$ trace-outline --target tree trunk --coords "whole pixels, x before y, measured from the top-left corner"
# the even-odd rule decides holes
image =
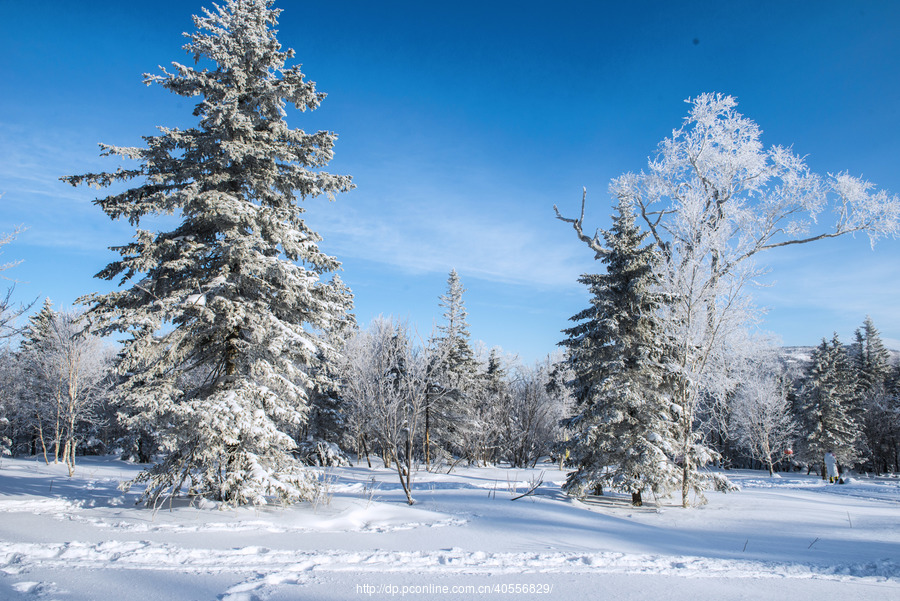
[[[415,502],[411,495],[411,476],[409,468],[404,468],[403,462],[401,462],[395,450],[392,453],[397,473],[403,490],[406,496],[408,505],[414,505]]]
[[[360,439],[362,447],[367,463],[369,469],[371,469],[372,465],[370,456],[366,441],[365,435],[361,435]]]
[[[430,410],[430,404],[426,402],[425,413],[424,449],[424,456],[426,471],[430,469],[430,431],[431,427]]]
[[[45,439],[43,433],[42,425],[42,421],[39,414],[37,415],[38,433],[41,444],[44,458],[47,465],[49,465],[49,459]]]
[[[75,472],[75,461],[76,441],[74,438],[70,438],[70,439],[66,441],[66,464],[68,468],[69,478],[73,477]]]
[[[683,453],[681,493],[682,497],[682,506],[686,508],[690,507],[690,499],[689,501],[690,489],[691,461],[691,449],[692,419],[689,415],[689,413],[686,401],[683,406],[682,429],[683,445],[682,449]]]
[[[75,415],[74,400],[70,410],[66,445],[67,449],[67,465],[69,465],[69,473],[70,477],[73,476],[76,462],[75,455],[76,446]]]
[[[62,462],[68,466],[69,462],[70,440],[68,438],[63,445]]]
[[[144,430],[140,430],[138,438],[138,463],[150,463],[152,460],[152,447],[150,437]]]
[[[61,438],[62,434],[61,433],[61,397],[57,389],[56,400],[57,405],[56,410],[56,416],[54,437],[54,464],[59,463],[59,457]]]
[[[642,505],[642,494],[639,490],[638,492],[633,492],[632,495],[632,505],[636,507],[641,507]]]

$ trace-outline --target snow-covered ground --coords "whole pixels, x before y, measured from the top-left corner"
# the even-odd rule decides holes
[[[179,504],[155,512],[135,505],[136,493],[123,494],[116,485],[139,471],[137,466],[107,458],[83,458],[71,480],[62,466],[48,466],[36,460],[3,459],[0,465],[0,600],[143,600],[484,599],[698,600],[759,599],[900,599],[900,478],[854,478],[844,485],[830,485],[801,473],[772,478],[755,471],[728,472],[743,491],[729,494],[710,493],[708,505],[685,510],[666,500],[658,507],[631,508],[623,497],[603,497],[582,503],[563,496],[558,488],[565,475],[549,463],[531,471],[502,468],[456,468],[451,474],[417,473],[414,507],[407,506],[393,470],[355,467],[328,470],[328,494],[322,503],[280,508],[220,509]],[[534,495],[511,500],[538,480],[543,471],[543,483]]]

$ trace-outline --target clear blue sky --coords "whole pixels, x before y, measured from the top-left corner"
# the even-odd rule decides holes
[[[425,337],[442,314],[437,304],[451,267],[461,274],[473,337],[530,361],[553,351],[570,316],[586,306],[587,294],[575,278],[599,267],[568,226],[553,219],[552,204],[571,214],[578,210],[583,185],[589,190],[588,224],[605,227],[611,211],[607,182],[624,172],[641,170],[659,142],[686,116],[685,99],[710,90],[737,96],[740,110],[762,126],[764,143],[790,145],[819,173],[847,171],[900,193],[900,3],[892,1],[652,2],[424,2],[360,1],[282,2],[279,41],[295,49],[305,74],[329,95],[318,112],[288,114],[291,127],[334,130],[339,136],[331,172],[352,174],[358,188],[330,203],[320,198],[307,202],[307,222],[325,237],[324,248],[344,261],[343,277],[355,293],[358,319],[364,324],[379,313],[407,317]],[[30,228],[3,251],[2,261],[24,260],[4,275],[17,279],[16,301],[48,296],[59,306],[71,306],[79,295],[112,287],[91,277],[116,256],[105,247],[128,242],[133,232],[126,223],[111,222],[91,201],[97,192],[63,185],[58,176],[117,168],[118,160],[99,158],[97,144],[137,145],[158,126],[192,126],[192,101],[141,84],[143,74],[173,61],[188,62],[181,33],[192,29],[190,16],[209,3],[194,1],[0,1],[0,232],[22,224]],[[776,250],[765,257],[771,285],[754,293],[768,313],[761,327],[791,345],[812,345],[836,331],[846,342],[869,313],[891,347],[900,347],[900,241],[883,241],[873,251],[864,237]]]

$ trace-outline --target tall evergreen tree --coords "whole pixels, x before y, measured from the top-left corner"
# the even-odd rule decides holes
[[[197,29],[184,48],[203,69],[173,63],[175,71],[144,77],[179,96],[200,98],[193,110],[199,124],[188,129],[160,128],[160,135],[145,137],[146,147],[102,146],[104,156],[116,155],[139,162],[139,167],[63,178],[74,185],[106,186],[119,181],[139,180],[137,186],[95,201],[112,219],[125,218],[136,228],[145,217],[175,213],[181,221],[173,231],[155,232],[137,229],[134,242],[114,249],[122,256],[97,275],[105,280],[119,279],[124,290],[84,298],[92,307],[88,316],[107,333],[127,333],[120,369],[124,375],[123,394],[134,409],[134,424],[152,424],[160,437],[163,460],[136,479],[148,484],[145,498],[152,502],[189,484],[191,493],[235,504],[264,503],[270,494],[288,502],[311,495],[311,480],[290,453],[296,444],[291,435],[305,419],[310,391],[321,385],[318,355],[329,351],[320,334],[345,320],[352,298],[337,276],[327,279],[340,263],[317,248],[321,237],[304,222],[298,201],[351,189],[351,177],[333,175],[320,169],[332,159],[335,134],[288,128],[285,108],[289,103],[301,111],[316,109],[324,97],[296,66],[285,67],[295,52],[281,49],[274,30],[280,11],[272,8],[273,0],[229,0],[193,18]]]
[[[469,325],[463,295],[465,291],[454,268],[448,276],[446,293],[440,296],[440,305],[444,310],[444,323],[438,326],[439,335],[432,340],[432,345],[441,350],[435,353],[438,363],[433,366],[432,377],[435,385],[431,390],[426,408],[426,419],[425,434],[426,456],[430,455],[432,442],[445,451],[451,453],[464,451],[458,442],[467,435],[466,430],[472,427],[474,418],[472,404],[475,399],[473,394],[476,383],[478,366],[470,340]]]
[[[474,442],[472,452],[476,460],[485,465],[495,462],[499,458],[500,444],[500,437],[506,410],[510,405],[511,387],[509,373],[509,367],[502,356],[499,347],[491,349],[478,379],[476,387],[476,401],[473,408],[476,418],[476,425],[472,438]]]
[[[450,383],[459,387],[469,382],[474,376],[477,369],[477,365],[471,345],[469,327],[467,320],[468,315],[463,298],[466,289],[462,285],[457,272],[454,268],[450,273],[447,280],[447,292],[441,296],[439,305],[444,309],[444,324],[437,326],[441,335],[436,338],[437,343],[446,347],[446,351],[443,370]]]
[[[896,396],[891,389],[892,372],[889,353],[885,347],[871,317],[867,316],[862,327],[856,330],[856,340],[851,349],[857,376],[857,397],[854,406],[854,417],[862,427],[865,440],[866,465],[879,472],[888,471],[897,465],[898,445],[900,438],[900,405]]]
[[[825,452],[832,451],[842,465],[851,465],[859,456],[860,427],[851,414],[857,387],[855,374],[849,355],[836,334],[830,343],[824,339],[813,353],[810,371],[802,389],[802,417],[805,429],[805,451],[811,464],[822,462]]]
[[[890,354],[884,346],[879,333],[870,316],[866,316],[863,326],[856,331],[856,341],[852,348],[852,355],[856,366],[858,377],[858,384],[862,392],[869,393],[885,387],[891,375]]]
[[[640,506],[642,493],[648,490],[656,494],[666,494],[679,483],[679,471],[673,460],[678,431],[670,408],[671,396],[666,365],[668,343],[658,316],[662,298],[655,292],[654,265],[658,258],[653,246],[642,246],[645,237],[636,226],[632,203],[621,197],[611,230],[602,232],[608,252],[601,256],[607,273],[583,275],[579,280],[590,288],[591,306],[571,318],[578,324],[563,331],[569,336],[561,344],[567,348],[574,376],[571,384],[576,405],[575,414],[564,422],[571,434],[566,445],[575,468],[569,475],[563,488],[572,494],[599,493],[606,486],[632,494],[633,503]]]

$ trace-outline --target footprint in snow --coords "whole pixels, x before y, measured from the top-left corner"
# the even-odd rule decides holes
[[[48,592],[48,587],[43,582],[25,581],[12,584],[12,588],[20,593],[32,595],[38,595],[44,592]]]

